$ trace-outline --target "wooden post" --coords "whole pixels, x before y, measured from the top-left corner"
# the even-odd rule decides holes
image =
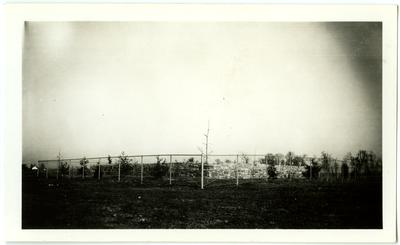
[[[120,182],[120,173],[121,167],[120,169],[121,165],[121,161],[119,161],[118,164],[118,182]]]
[[[141,157],[141,182],[139,183],[143,184],[143,154]]]
[[[236,186],[240,185],[239,184],[239,176],[238,172],[239,162],[239,155],[237,155],[236,158]]]
[[[268,181],[268,168],[267,155],[265,155],[265,159],[266,169],[266,178]]]
[[[68,167],[69,171],[69,177],[71,180],[72,175],[71,177],[72,167],[72,163],[70,159],[69,164],[69,169]]]
[[[204,167],[203,158],[203,154],[201,154],[201,189],[204,189]]]
[[[100,160],[99,158],[98,167],[98,180],[100,180],[101,174],[100,175],[101,171]]]
[[[132,161],[132,178],[134,178],[135,172],[135,160],[134,162],[135,158],[133,158]]]
[[[170,155],[170,159],[169,170],[169,185],[173,184],[172,183],[172,155]]]

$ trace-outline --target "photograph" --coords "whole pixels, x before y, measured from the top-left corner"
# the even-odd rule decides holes
[[[388,93],[387,85],[395,85],[396,72],[390,73],[396,61],[386,52],[397,49],[387,34],[390,29],[387,18],[291,19],[219,19],[208,17],[204,19],[184,18],[82,19],[23,18],[20,22],[20,123],[20,162],[15,164],[20,199],[14,204],[20,207],[17,222],[20,234],[41,234],[61,231],[99,234],[103,231],[151,232],[184,232],[200,231],[227,234],[223,232],[280,232],[280,238],[271,241],[284,241],[286,235],[296,231],[313,236],[311,232],[351,232],[380,232],[389,240],[394,237],[392,218],[386,218],[393,209],[393,175],[387,172],[396,172],[392,132],[396,132],[392,119],[396,91]],[[181,237],[178,241],[203,241]],[[248,241],[265,241],[265,237],[255,238]],[[308,241],[326,241],[315,236]],[[166,237],[165,241],[175,241],[172,237]],[[207,12],[199,7],[199,13]]]
[[[306,229],[337,228],[382,228],[382,25],[378,22],[257,23],[125,22],[26,22],[24,30],[23,71],[23,145],[22,228],[284,228]]]

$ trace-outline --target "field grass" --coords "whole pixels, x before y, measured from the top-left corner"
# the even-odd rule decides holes
[[[237,188],[233,181],[217,181],[210,184],[204,190],[200,190],[197,182],[181,182],[168,187],[168,182],[148,182],[144,186],[130,179],[119,183],[111,180],[98,181],[94,179],[50,180],[28,177],[23,179],[22,202],[22,229],[46,229],[147,228],[241,228],[322,229],[329,228],[342,229],[353,228],[357,229],[382,228],[382,198],[381,181],[335,182],[326,182],[302,180],[277,180],[269,182],[263,180],[242,182]]]

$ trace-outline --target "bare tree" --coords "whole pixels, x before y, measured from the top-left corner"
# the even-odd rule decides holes
[[[290,151],[286,154],[285,159],[286,157],[286,162],[288,165],[292,165],[293,164],[294,154],[294,153]]]

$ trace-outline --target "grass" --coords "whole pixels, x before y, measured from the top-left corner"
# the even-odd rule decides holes
[[[204,190],[200,190],[197,180],[182,182],[175,182],[170,187],[167,180],[163,182],[146,180],[146,185],[141,185],[135,180],[124,180],[119,183],[112,180],[78,179],[68,180],[40,179],[27,177],[23,179],[22,202],[22,229],[46,229],[147,228],[255,228],[265,229],[274,228],[288,229],[292,228],[299,229],[361,229],[382,228],[382,198],[381,181],[335,182],[325,182],[301,180],[277,180],[270,182],[263,180],[242,182],[237,188],[234,180],[216,181],[209,184]]]

